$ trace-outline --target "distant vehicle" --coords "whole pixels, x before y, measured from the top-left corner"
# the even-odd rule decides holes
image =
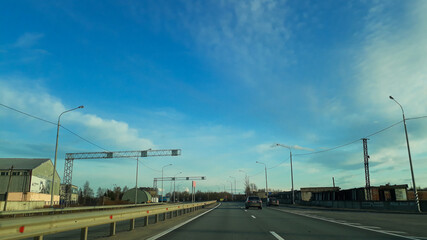
[[[269,198],[267,202],[267,206],[279,206],[279,200],[275,198]]]
[[[262,209],[262,200],[257,196],[251,196],[247,198],[245,202],[245,208],[248,209],[250,207],[259,207],[257,208]]]

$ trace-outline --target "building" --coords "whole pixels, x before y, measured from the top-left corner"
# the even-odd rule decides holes
[[[9,190],[7,196],[7,201],[12,201],[16,202],[25,201],[44,201],[44,205],[49,205],[51,200],[51,186],[52,180],[53,164],[50,159],[15,158],[0,158],[0,198],[4,201],[6,197],[6,191],[9,186]],[[54,204],[59,204],[60,177],[56,171],[55,182],[53,190],[54,192]],[[13,165],[13,171],[11,169]]]
[[[152,197],[150,193],[139,188],[137,191],[137,203],[145,203],[150,202],[152,201]],[[128,201],[131,203],[135,203],[135,198],[136,194],[135,192],[135,188],[132,188],[125,192],[121,200]]]
[[[334,192],[332,193],[338,192],[340,188],[338,187],[312,187],[310,188],[302,188],[300,189],[301,193],[301,200],[304,201],[309,201],[314,199],[316,193],[329,192]],[[329,196],[328,197],[329,199]]]

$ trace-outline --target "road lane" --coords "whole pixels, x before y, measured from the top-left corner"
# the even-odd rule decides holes
[[[265,231],[259,227],[257,219],[253,218],[241,209],[242,203],[223,203],[220,207],[198,219],[185,225],[178,229],[158,239],[175,239],[179,240],[198,239],[216,240],[221,239],[274,239],[274,238],[269,231]]]
[[[329,209],[314,209],[304,208],[288,207],[285,205],[279,209],[292,213],[306,214],[323,218],[330,219],[347,223],[364,226],[371,226],[378,227],[385,230],[409,236],[417,236],[426,239],[427,235],[427,214],[401,213],[379,212],[348,211]]]
[[[245,210],[242,203],[223,203],[220,207],[202,217],[179,228],[158,239],[261,239],[273,239],[299,240],[322,239],[380,239],[378,240],[387,239],[406,239],[398,236],[402,233],[398,231],[392,233],[393,229],[388,229],[390,232],[384,233],[382,227],[370,226],[355,227],[360,225],[349,226],[339,221],[326,221],[331,219],[325,217],[319,218],[308,217],[304,215],[287,212],[280,208],[269,207],[262,210],[254,209]],[[408,239],[417,239],[410,237]]]

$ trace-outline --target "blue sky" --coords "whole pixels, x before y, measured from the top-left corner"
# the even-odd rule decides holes
[[[81,105],[86,107],[63,115],[61,124],[87,139],[111,151],[181,148],[182,157],[144,158],[139,181],[143,186],[152,186],[153,178],[160,176],[161,167],[172,162],[172,167],[165,168],[165,177],[184,172],[179,176],[206,176],[208,180],[197,183],[201,190],[217,191],[229,186],[230,176],[236,176],[238,190],[243,188],[244,170],[248,173],[251,181],[261,188],[265,187],[263,167],[255,161],[267,163],[269,188],[290,190],[289,151],[284,148],[270,148],[273,143],[295,146],[294,154],[315,152],[338,146],[366,136],[402,120],[400,108],[387,97],[392,94],[404,107],[407,117],[427,116],[427,43],[427,3],[423,1],[128,1],[14,1],[3,3],[0,12],[0,103],[54,122],[62,111]],[[332,151],[294,157],[295,187],[331,186],[333,176],[338,186],[344,188],[364,186],[363,149],[360,141]],[[29,157],[54,158],[56,127],[0,106],[0,156],[5,157]],[[368,148],[371,158],[371,185],[390,184],[410,184],[410,175],[403,126],[399,124],[370,138]],[[74,164],[73,182],[80,187],[88,179],[93,187],[134,186],[135,161],[130,159],[105,160],[80,160]],[[427,188],[427,118],[407,121],[417,185]],[[104,151],[61,129],[60,135],[58,171],[62,179],[65,153]],[[181,190],[190,186],[190,182],[181,182]]]

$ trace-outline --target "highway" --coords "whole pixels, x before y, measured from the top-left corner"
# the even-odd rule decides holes
[[[279,239],[294,240],[325,239],[427,239],[427,215],[359,212],[343,211],[332,211],[290,208],[286,207],[265,207],[261,210],[255,209],[244,210],[243,203],[222,203],[219,207],[177,229],[167,231],[162,234],[153,237],[150,239],[216,239]]]

